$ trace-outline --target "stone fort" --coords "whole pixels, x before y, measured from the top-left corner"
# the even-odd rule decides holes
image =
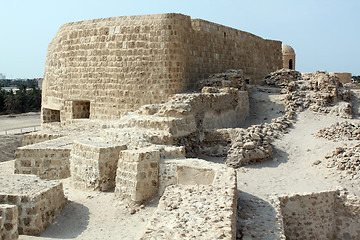
[[[249,90],[246,83],[258,84],[268,75],[268,83],[275,79],[292,84],[300,73],[295,71],[295,51],[288,45],[282,45],[280,41],[267,40],[249,33],[180,14],[161,14],[154,15],[121,17],[83,21],[63,25],[49,45],[42,91],[42,131],[24,135],[23,146],[17,149],[14,168],[16,174],[0,176],[0,237],[4,239],[17,239],[19,234],[38,235],[49,226],[65,207],[66,201],[61,180],[69,177],[73,188],[97,191],[113,191],[118,200],[141,204],[156,197],[160,198],[158,206],[140,239],[236,239],[237,230],[238,194],[236,167],[271,158],[271,137],[286,130],[291,125],[299,100],[287,99],[284,115],[274,119],[269,123],[252,126],[246,129],[237,127],[249,114]],[[277,216],[272,221],[277,239],[298,239],[297,232],[306,232],[306,239],[322,239],[323,235],[336,235],[356,236],[356,227],[360,214],[352,208],[359,209],[360,199],[348,197],[343,189],[306,195],[275,197],[273,203]],[[234,156],[235,164],[231,162],[224,164],[188,157],[189,153],[211,156]],[[299,82],[317,83],[318,75],[325,78],[325,73],[316,73]],[[308,220],[317,223],[324,222],[324,212],[327,220],[320,232],[308,225]],[[183,225],[174,224],[187,212]],[[336,221],[341,222],[335,232],[332,224]],[[317,211],[320,205],[324,211]]]
[[[257,84],[267,74],[283,67],[283,58],[281,41],[267,40],[249,33],[199,19],[192,19],[188,16],[180,14],[160,14],[154,15],[119,17],[69,23],[62,26],[50,44],[48,50],[43,87],[42,118],[43,122],[60,121],[62,122],[79,118],[102,119],[117,119],[125,113],[137,109],[143,105],[161,103],[167,100],[172,94],[185,92],[191,88],[196,80],[207,78],[210,74],[224,72],[229,69],[243,69],[245,78],[253,84]],[[289,62],[289,51],[292,48],[287,45],[285,57]],[[290,67],[295,68],[294,61]],[[290,54],[294,54],[293,49]]]

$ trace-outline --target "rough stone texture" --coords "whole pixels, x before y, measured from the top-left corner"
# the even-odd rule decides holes
[[[336,148],[333,152],[326,155],[325,158],[327,158],[329,162],[328,161],[327,167],[332,168],[336,168],[341,171],[344,176],[353,179],[359,179],[360,177],[360,161],[359,163],[360,155],[360,144],[355,145],[347,147],[340,147]]]
[[[49,226],[62,210],[65,206],[66,200],[64,196],[62,182],[42,180],[35,176],[18,174],[16,175],[0,175],[0,204],[5,204],[16,205],[18,210],[18,228],[19,234],[32,235],[39,235],[45,228]]]
[[[360,215],[359,213],[360,201],[354,196],[349,195],[346,191],[335,190],[326,192],[315,193],[300,195],[297,194],[288,196],[280,197],[280,209],[282,214],[286,239],[340,239],[358,239],[360,232],[358,225],[360,222]]]
[[[344,121],[345,122],[339,122],[330,126],[331,127],[324,128],[318,131],[317,137],[320,137],[325,138],[329,140],[335,140],[333,141],[341,140],[345,141],[346,140],[360,140],[360,123]]]
[[[179,159],[177,160],[164,160],[163,165],[171,165],[173,170],[166,174],[171,177],[169,180],[178,184],[167,187],[160,200],[158,207],[146,229],[141,239],[235,239],[236,235],[236,216],[237,194],[236,175],[234,170],[223,165],[211,163],[197,159]]]
[[[18,239],[19,234],[18,231],[18,210],[17,206],[13,205],[4,204],[0,204],[0,239],[3,240],[13,240]]]
[[[77,188],[84,188],[96,190],[105,191],[115,188],[115,180],[116,172],[119,156],[119,152],[126,149],[126,145],[118,146],[105,142],[98,138],[90,138],[83,140],[78,140],[74,141],[70,154],[70,168],[72,185]]]
[[[15,173],[26,174],[34,174],[42,178],[49,179],[60,179],[70,177],[69,163],[70,153],[72,145],[73,138],[65,137],[59,138],[39,143],[18,148],[15,154],[16,159],[15,162]]]
[[[160,151],[152,147],[148,148],[143,148],[136,150],[125,150],[120,152],[116,177],[116,183],[115,194],[118,198],[131,201],[131,202],[140,203],[150,199],[158,194],[158,165],[160,158]]]
[[[280,68],[282,64],[281,41],[266,40],[252,34],[199,19],[192,19],[188,16],[177,14],[160,14],[155,15],[120,17],[69,23],[62,26],[49,45],[48,49],[43,86],[42,111],[43,121],[59,121],[59,114],[62,121],[66,121],[69,116],[66,112],[65,100],[85,101],[90,103],[90,119],[116,119],[126,112],[136,110],[142,105],[158,103],[165,101],[173,94],[183,92],[193,85],[197,80],[202,79],[214,73],[224,72],[228,69],[243,69],[246,78],[250,78],[252,83],[257,83],[267,74]]]
[[[62,134],[58,134],[38,132],[31,132],[33,133],[24,134],[22,142],[22,146],[25,146],[34,144],[38,143],[43,142],[61,137],[65,136]]]

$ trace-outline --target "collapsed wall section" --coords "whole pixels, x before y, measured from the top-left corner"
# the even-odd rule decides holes
[[[281,42],[277,41],[265,40],[252,34],[198,19],[193,20],[188,16],[180,14],[162,14],[156,15],[121,17],[76,22],[63,25],[49,45],[46,62],[42,96],[42,106],[43,122],[58,121],[60,116],[62,123],[78,113],[69,114],[64,102],[72,99],[87,104],[83,115],[92,119],[116,119],[126,112],[135,110],[144,105],[165,102],[171,94],[183,92],[192,86],[194,82],[216,72],[223,72],[230,68],[243,69],[246,77],[250,78],[255,83],[267,74],[281,67]]]

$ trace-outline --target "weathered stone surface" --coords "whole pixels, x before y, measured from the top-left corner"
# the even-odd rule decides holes
[[[191,19],[188,15],[172,14],[166,14],[109,18],[69,23],[62,26],[49,45],[44,76],[42,106],[43,122],[54,121],[69,122],[77,117],[77,109],[84,109],[90,119],[119,119],[125,112],[133,111],[144,105],[162,103],[174,94],[183,92],[194,86],[195,82],[212,74],[224,72],[229,69],[242,69],[245,77],[251,79],[251,83],[257,83],[266,75],[282,66],[282,50],[280,41],[266,40],[249,33],[199,19]],[[230,85],[237,86],[238,80],[236,76],[228,78]],[[75,102],[82,103],[81,107],[73,106]]]
[[[0,239],[3,240],[14,240],[18,239],[19,234],[18,231],[18,209],[16,205],[2,204],[0,204]]]
[[[17,206],[18,212],[18,228],[19,234],[34,235],[39,235],[44,229],[50,225],[66,205],[66,200],[64,196],[62,182],[43,180],[35,176],[18,174],[14,175],[0,175],[0,204],[8,204]]]
[[[286,239],[357,239],[360,233],[359,227],[357,227],[360,220],[360,214],[359,210],[360,204],[360,200],[356,197],[343,190],[333,190],[333,191],[305,194],[301,195],[297,194],[279,197],[279,210],[281,212]]]
[[[335,141],[341,140],[345,141],[346,140],[360,140],[360,123],[345,121],[343,122],[339,122],[328,127],[322,129],[318,131],[317,137],[320,137]]]
[[[360,155],[360,144],[355,145],[347,147],[343,147],[336,148],[333,152],[326,155],[325,158],[327,158],[329,162],[327,165],[330,169],[334,167],[339,170],[343,173],[344,177],[348,177],[352,179],[360,179],[360,161],[359,163]]]

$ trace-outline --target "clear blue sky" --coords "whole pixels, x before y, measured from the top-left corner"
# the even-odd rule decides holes
[[[126,0],[63,0],[59,1],[45,0],[2,0],[0,4],[0,73],[5,73],[8,78],[30,78],[43,77],[47,50],[47,46],[62,24],[75,21],[90,19],[110,17],[174,12],[189,15],[193,18],[199,18],[253,33],[264,38],[279,40],[293,47],[297,55],[296,68],[302,72],[313,72],[317,70],[325,70],[331,72],[350,72],[354,75],[360,75],[360,0],[354,0],[217,0],[176,0]]]

